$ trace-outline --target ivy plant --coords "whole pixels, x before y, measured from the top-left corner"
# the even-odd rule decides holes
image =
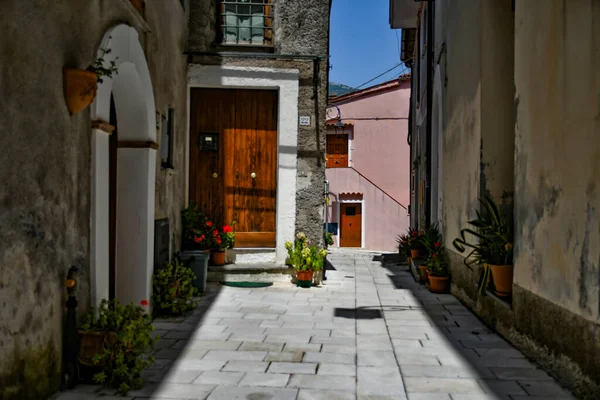
[[[96,73],[97,77],[97,82],[102,83],[104,77],[111,78],[113,74],[118,74],[118,67],[116,67],[116,63],[114,60],[109,62],[108,68],[104,66],[105,62],[104,57],[112,51],[111,49],[100,48],[101,55],[95,60],[93,64],[88,67],[87,70]]]
[[[197,276],[175,256],[173,262],[169,263],[156,271],[153,277],[153,292],[152,299],[153,309],[155,314],[170,315],[180,315],[193,309],[195,305],[193,298],[197,293],[197,289],[192,285]]]
[[[105,342],[103,351],[94,357],[94,364],[101,366],[102,370],[93,376],[95,382],[117,389],[119,394],[126,395],[129,391],[140,388],[143,384],[141,374],[145,368],[153,364],[154,360],[150,353],[158,337],[152,337],[153,327],[151,318],[142,307],[133,304],[123,305],[116,300],[102,300],[97,317],[92,309],[82,317],[81,330],[88,331],[107,331],[107,338]],[[145,306],[149,303],[145,299],[140,303]]]

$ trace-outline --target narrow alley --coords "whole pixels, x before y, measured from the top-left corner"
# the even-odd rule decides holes
[[[141,390],[130,392],[128,399],[221,399],[340,400],[353,399],[466,400],[569,399],[574,398],[498,335],[490,331],[452,295],[434,295],[414,281],[406,265],[382,263],[380,254],[354,251],[335,251],[328,257],[334,269],[327,271],[327,280],[322,287],[307,289],[296,288],[288,282],[276,282],[267,288],[244,288],[212,286],[201,307],[185,319],[155,321],[156,334],[161,336],[157,348],[155,365],[145,375],[147,382]],[[73,391],[60,394],[56,400],[112,399],[111,393],[96,386],[79,385]]]

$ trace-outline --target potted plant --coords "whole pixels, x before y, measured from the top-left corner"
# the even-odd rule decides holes
[[[90,104],[95,98],[98,84],[103,82],[104,77],[111,78],[113,74],[119,73],[115,61],[110,61],[108,67],[104,66],[105,62],[104,57],[111,52],[111,49],[100,49],[101,55],[86,70],[71,68],[64,68],[63,71],[65,97],[70,114],[72,115],[82,110]]]
[[[411,261],[411,250],[409,242],[410,238],[410,234],[401,234],[397,236],[396,241],[398,243],[399,253],[404,256],[409,264]]]
[[[413,228],[409,228],[409,244],[411,252],[411,258],[414,259],[424,258],[426,256],[425,247],[421,239],[426,234],[424,229],[417,230]]]
[[[437,246],[435,252],[431,253],[426,263],[429,283],[429,290],[434,293],[448,293],[450,286],[450,273],[447,262],[445,258],[443,249],[440,242],[436,242]]]
[[[327,252],[325,249],[319,249],[314,245],[310,246],[310,242],[304,233],[301,232],[297,234],[295,244],[289,241],[285,243],[290,261],[296,271],[297,281],[297,286],[306,288],[310,288],[313,282],[314,272],[320,271],[323,267],[324,262]]]
[[[128,391],[140,388],[144,384],[140,374],[155,361],[150,354],[158,337],[153,338],[151,333],[154,329],[151,318],[142,307],[131,304],[124,306],[115,300],[111,301],[103,300],[100,305],[97,317],[93,309],[84,315],[79,332],[81,336],[81,343],[80,362],[85,365],[92,365],[98,367],[99,371],[93,377],[95,382],[117,389],[119,394],[126,395]],[[140,304],[144,307],[148,306],[148,301],[142,300]]]
[[[495,293],[503,297],[510,296],[512,292],[513,268],[513,227],[512,220],[504,217],[495,203],[491,198],[485,197],[479,200],[482,206],[481,212],[476,211],[477,218],[467,222],[476,229],[466,228],[461,230],[460,238],[456,238],[453,242],[454,247],[461,253],[465,252],[467,248],[471,250],[464,260],[464,264],[472,270],[472,264],[481,264],[483,267],[478,291],[480,295],[485,295],[490,279],[490,272],[495,288]],[[467,233],[477,239],[476,243],[468,241],[466,237]]]
[[[193,309],[195,305],[193,298],[196,294],[197,290],[193,283],[196,279],[196,276],[190,268],[186,266],[175,256],[172,263],[167,263],[161,268],[156,271],[153,276],[153,286],[152,301],[154,314],[159,315],[180,315]]]
[[[330,246],[334,244],[334,241],[333,236],[331,232],[323,231],[323,237],[324,243],[325,243],[329,246]]]
[[[425,232],[420,235],[420,242],[423,247],[426,259],[430,259],[431,255],[439,252],[441,246],[442,240],[442,236],[437,223],[434,223],[421,231]],[[426,263],[419,266],[419,271],[422,282],[427,282],[429,277],[429,270]]]
[[[226,250],[233,247],[235,238],[235,234],[231,225],[225,225],[221,231],[214,229],[212,233],[213,240],[215,244],[215,248],[211,250],[212,264],[217,266],[221,266],[225,264],[226,260]]]
[[[192,269],[197,278],[194,282],[195,287],[200,291],[204,292],[206,288],[206,281],[208,270],[208,264],[210,256],[210,250],[213,246],[213,223],[199,209],[197,205],[191,205],[182,211],[183,238],[181,260]]]

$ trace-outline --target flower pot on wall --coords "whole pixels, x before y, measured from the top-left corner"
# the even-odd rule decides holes
[[[450,277],[443,277],[428,275],[429,283],[429,290],[433,293],[437,293],[441,294],[445,293],[449,293],[450,283]]]
[[[212,264],[215,266],[222,266],[225,264],[226,254],[225,250],[212,250],[211,252]]]
[[[312,287],[314,271],[298,271],[297,274],[297,286],[299,287],[308,288]]]
[[[490,268],[492,273],[492,277],[494,284],[495,288],[495,292],[498,296],[505,297],[510,296],[512,292],[513,272],[514,270],[512,265],[495,265],[487,264]]]
[[[71,114],[72,115],[86,108],[95,98],[97,90],[97,74],[90,71],[78,69],[65,68],[63,71],[64,77],[64,93],[68,108]]]

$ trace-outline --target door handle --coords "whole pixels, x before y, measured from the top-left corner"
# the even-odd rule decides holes
[[[218,177],[218,173],[214,172],[212,175],[213,178],[217,178]]]
[[[239,178],[239,172],[236,171],[235,173],[235,177],[236,179]]]
[[[254,179],[256,178],[256,173],[252,172],[250,175],[251,178]]]

